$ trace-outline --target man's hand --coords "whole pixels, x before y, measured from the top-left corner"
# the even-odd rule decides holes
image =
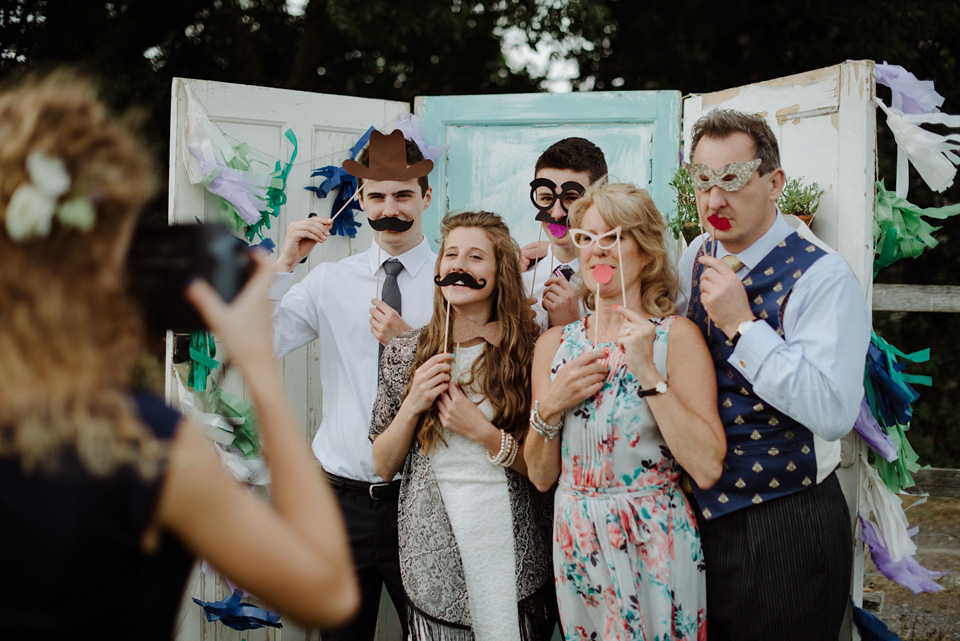
[[[565,278],[555,276],[546,280],[543,296],[543,307],[547,311],[549,320],[549,327],[563,326],[576,321],[580,316],[579,295],[572,285]]]
[[[372,299],[371,303],[374,306],[370,308],[370,319],[371,331],[381,344],[386,345],[396,336],[401,333],[412,329],[391,306],[378,299]]]
[[[305,258],[316,245],[324,242],[329,236],[333,221],[329,218],[311,217],[289,223],[287,228],[282,249],[278,258],[274,263],[274,269],[278,272],[292,272],[299,261]]]
[[[754,315],[748,301],[745,289],[741,281],[734,271],[721,260],[710,256],[702,256],[698,261],[706,267],[700,279],[700,299],[712,322],[729,338],[735,335],[741,322],[753,319]]]
[[[546,256],[550,245],[549,241],[540,241],[531,243],[523,247],[520,252],[520,272],[526,272],[538,260]]]

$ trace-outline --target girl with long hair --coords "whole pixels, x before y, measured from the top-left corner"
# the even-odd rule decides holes
[[[349,558],[345,529],[332,494],[306,452],[272,354],[270,310],[266,294],[273,277],[262,257],[249,284],[228,306],[205,281],[193,284],[187,293],[240,370],[259,415],[266,456],[272,469],[272,505],[260,501],[223,471],[217,455],[197,427],[150,392],[135,389],[131,374],[143,333],[139,313],[126,292],[125,261],[139,210],[154,192],[154,175],[147,150],[126,122],[111,117],[92,84],[62,70],[0,92],[0,381],[0,558],[8,588],[0,612],[7,633],[16,638],[63,638],[75,634],[79,622],[97,626],[105,637],[170,639],[185,583],[196,554],[202,556],[244,588],[296,618],[313,623],[341,623],[357,608],[359,597]]]
[[[527,479],[523,450],[530,396],[530,369],[536,332],[521,284],[517,246],[499,216],[484,211],[447,215],[442,222],[442,246],[435,269],[439,284],[429,325],[397,336],[384,350],[371,429],[376,474],[388,480],[403,468],[399,514],[401,572],[407,597],[411,635],[414,639],[485,640],[535,640],[548,638],[554,624],[555,601],[549,559],[550,498],[536,490]]]
[[[672,316],[678,280],[663,241],[665,224],[648,193],[632,185],[603,183],[595,183],[570,209],[571,239],[579,247],[585,305],[596,312],[582,320],[546,331],[537,342],[533,368],[533,406],[525,452],[531,480],[544,492],[559,483],[555,493],[553,558],[561,623],[567,639],[706,639],[703,558],[694,513],[681,488],[681,468],[701,487],[709,487],[719,476],[726,445],[716,406],[716,383],[711,359],[699,329],[689,320]]]

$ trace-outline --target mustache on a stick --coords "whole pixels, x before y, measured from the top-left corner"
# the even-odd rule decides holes
[[[462,284],[470,288],[478,290],[486,286],[486,279],[480,278],[479,282],[470,274],[466,272],[456,272],[452,271],[442,278],[438,275],[435,276],[434,281],[439,287],[443,287],[456,284]]]
[[[368,216],[368,221],[372,229],[379,232],[385,231],[404,232],[411,228],[413,224],[414,220],[405,220],[393,217],[382,217],[378,219],[370,219]]]

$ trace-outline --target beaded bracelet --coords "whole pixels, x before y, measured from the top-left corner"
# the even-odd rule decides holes
[[[512,463],[515,458],[518,447],[514,438],[505,431],[501,430],[501,442],[499,452],[494,456],[487,455],[488,460],[492,464],[508,467]]]
[[[505,461],[501,465],[505,468],[512,466],[520,449],[519,444],[516,439],[511,438],[511,447],[510,452]]]
[[[558,436],[563,424],[562,417],[560,422],[555,425],[551,425],[545,422],[540,415],[539,410],[539,401],[535,399],[530,415],[530,424],[536,432],[547,440],[552,440]]]

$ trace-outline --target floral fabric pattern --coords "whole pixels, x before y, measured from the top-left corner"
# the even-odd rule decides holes
[[[555,499],[554,532],[554,570],[561,621],[567,641],[706,639],[705,574],[699,535],[692,510],[679,485],[680,469],[665,444],[646,400],[638,396],[639,382],[627,368],[621,350],[613,343],[602,343],[596,348],[609,350],[607,379],[598,395],[565,412],[561,446],[562,471]],[[594,348],[585,331],[584,320],[567,325],[552,366],[551,379],[565,363]],[[659,322],[654,345],[654,362],[666,379],[667,337],[674,316]]]

